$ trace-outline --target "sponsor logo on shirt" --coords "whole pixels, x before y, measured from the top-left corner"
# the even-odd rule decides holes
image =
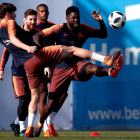
[[[8,45],[12,42],[10,40],[6,39],[2,41],[6,44],[4,45]]]
[[[79,37],[83,37],[84,36],[82,32],[79,32],[78,35]]]
[[[64,36],[68,36],[68,34],[64,34]]]

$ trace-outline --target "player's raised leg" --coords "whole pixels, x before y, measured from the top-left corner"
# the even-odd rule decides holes
[[[103,56],[101,55],[86,49],[80,48],[74,46],[66,47],[68,46],[63,46],[62,48],[63,52],[62,50],[61,60],[62,60],[68,57],[69,56],[74,55],[80,57],[84,59],[90,59],[102,62],[109,66],[112,66],[113,65],[115,60],[117,60],[120,55],[121,55],[121,51],[116,52],[114,55],[108,56]]]

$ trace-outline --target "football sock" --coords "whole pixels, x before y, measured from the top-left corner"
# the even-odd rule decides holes
[[[20,125],[19,124],[19,119],[18,116],[14,122],[14,124]]]
[[[52,111],[52,113],[48,116],[47,120],[47,124],[53,124],[54,119],[57,113]]]
[[[45,120],[44,123],[44,132],[49,129],[47,124],[47,120]]]
[[[41,126],[43,125],[39,122],[41,121],[38,122],[39,126]]]
[[[34,120],[36,115],[32,113],[29,113],[28,116],[28,126],[33,126]]]
[[[103,56],[94,52],[93,53],[91,59],[92,60],[103,62],[104,62],[104,57],[106,56]]]
[[[20,133],[21,131],[26,129],[25,125],[25,121],[19,121],[20,129]]]

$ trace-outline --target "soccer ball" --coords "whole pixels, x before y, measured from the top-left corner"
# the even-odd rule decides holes
[[[109,24],[112,28],[118,29],[121,28],[125,25],[126,21],[126,16],[121,12],[119,11],[115,11],[111,13],[108,18]]]

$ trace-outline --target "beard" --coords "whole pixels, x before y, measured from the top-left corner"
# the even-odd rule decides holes
[[[27,28],[31,31],[35,29],[36,25],[37,24],[28,24],[27,22]]]

